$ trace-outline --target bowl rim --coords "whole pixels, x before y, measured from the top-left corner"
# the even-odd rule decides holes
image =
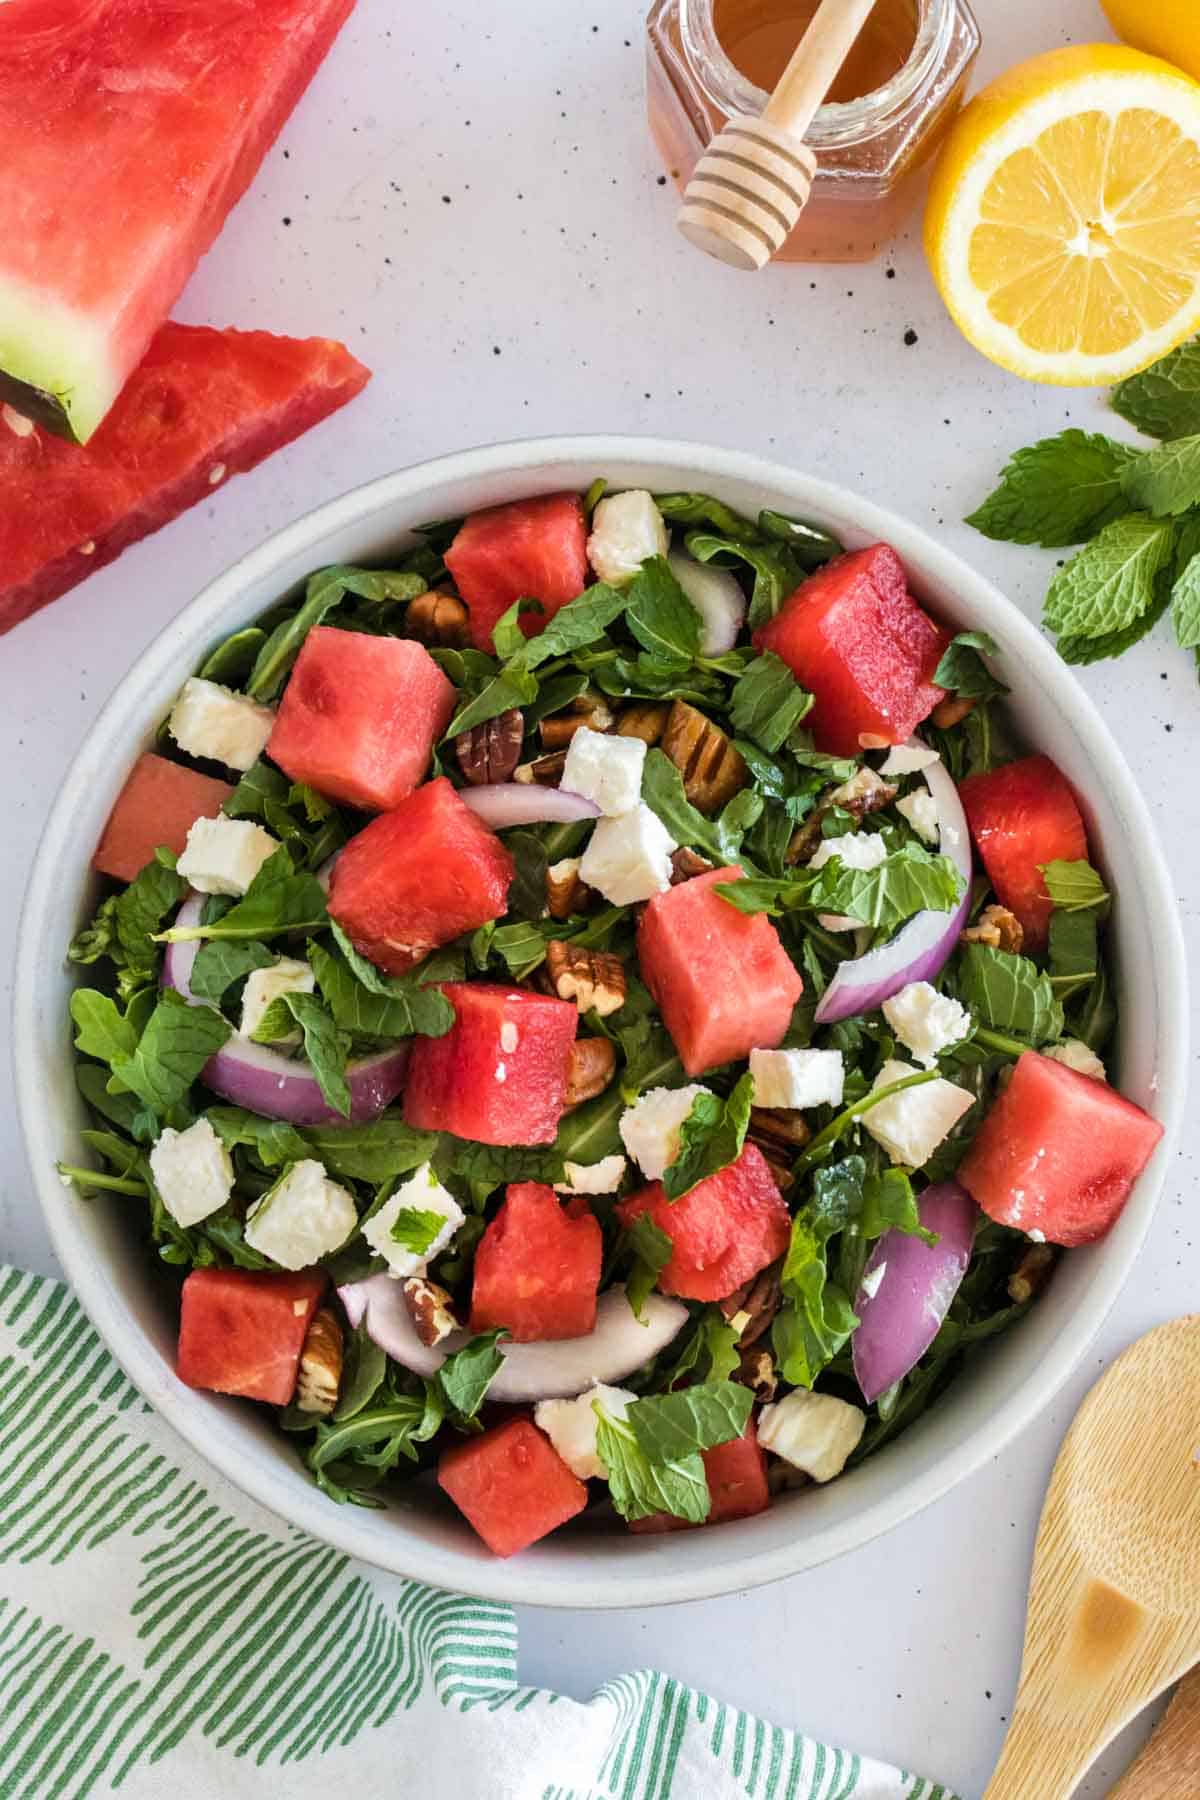
[[[15,1058],[17,1112],[43,1216],[71,1287],[108,1348],[149,1402],[205,1463],[274,1514],[378,1568],[485,1600],[585,1609],[656,1605],[712,1598],[795,1574],[857,1548],[925,1509],[1006,1448],[1017,1433],[1043,1411],[1078,1366],[1126,1281],[1154,1217],[1183,1114],[1189,1034],[1185,979],[1159,982],[1157,1110],[1164,1136],[1125,1211],[1124,1260],[1113,1259],[1093,1277],[1041,1367],[1039,1383],[1027,1384],[965,1434],[939,1463],[898,1483],[882,1500],[772,1546],[742,1548],[743,1531],[727,1525],[723,1554],[673,1570],[669,1554],[621,1573],[598,1556],[595,1574],[584,1581],[522,1559],[505,1561],[409,1537],[399,1508],[386,1515],[397,1524],[385,1543],[369,1526],[378,1514],[332,1505],[317,1489],[288,1484],[268,1458],[247,1458],[239,1433],[197,1406],[198,1397],[143,1355],[148,1341],[71,1219],[55,1169],[54,1101],[41,1090],[32,1056]],[[960,595],[967,613],[994,615],[1024,679],[1049,689],[1134,834],[1134,851],[1150,902],[1161,965],[1186,968],[1184,937],[1170,872],[1136,782],[1097,707],[1032,622],[989,581],[924,528],[842,486],[748,451],[715,448],[700,442],[611,433],[555,435],[490,444],[414,463],[350,489],[284,526],[221,572],[165,626],[117,684],[77,751],[50,812],[34,858],[18,929],[12,1017],[15,1043],[37,1041],[39,923],[61,869],[74,854],[69,824],[90,782],[97,744],[120,738],[137,691],[167,676],[201,623],[277,567],[312,550],[316,567],[321,541],[439,484],[547,474],[560,465],[580,463],[602,470],[632,464],[690,469],[716,491],[727,480],[797,493],[796,505],[829,515],[850,514],[865,533],[918,556],[926,572]]]

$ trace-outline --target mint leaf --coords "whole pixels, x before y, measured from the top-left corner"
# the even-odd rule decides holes
[[[496,656],[503,661],[515,655],[524,645],[526,638],[519,622],[522,615],[544,615],[545,610],[541,603],[531,598],[518,598],[500,617],[493,629],[493,640]]]
[[[712,1092],[698,1094],[680,1130],[680,1147],[677,1157],[664,1171],[661,1181],[668,1200],[677,1200],[703,1180],[736,1161],[742,1150],[753,1104],[754,1082],[748,1071],[739,1080],[727,1100]]]
[[[414,598],[427,590],[427,581],[415,574],[366,570],[336,565],[314,573],[307,582],[305,598],[298,610],[279,624],[259,650],[245,690],[258,701],[275,699],[309,632],[343,601],[348,592],[373,602]]]
[[[960,952],[958,970],[959,998],[986,1028],[1020,1037],[1036,1047],[1063,1035],[1063,1011],[1054,993],[1050,978],[1028,957],[1010,954],[981,944],[967,944]]]
[[[630,601],[631,589],[618,589],[598,581],[559,609],[540,634],[527,640],[505,666],[504,674],[533,670],[544,662],[577,651],[603,637],[609,625],[624,613]]]
[[[398,1211],[390,1232],[393,1240],[408,1252],[419,1257],[425,1256],[445,1225],[447,1220],[443,1214],[434,1210],[411,1207],[401,1207]]]
[[[1077,666],[1088,665],[1101,660],[1117,657],[1147,636],[1166,611],[1171,599],[1171,583],[1162,581],[1166,570],[1160,570],[1154,584],[1154,599],[1148,610],[1127,627],[1095,637],[1079,635],[1064,635],[1059,637],[1056,647],[1061,658],[1069,664]],[[969,727],[976,715],[972,714],[966,723]]]
[[[1180,648],[1189,649],[1200,646],[1200,545],[1182,567],[1174,582],[1171,592],[1172,623]]]
[[[1051,915],[1049,926],[1048,959],[1051,984],[1058,1000],[1063,1003],[1090,986],[1099,973],[1097,914],[1093,911],[1071,912],[1058,910]]]
[[[301,1155],[315,1155],[332,1175],[348,1180],[362,1181],[378,1189],[398,1175],[408,1173],[429,1162],[438,1146],[438,1135],[409,1126],[399,1113],[385,1113],[375,1120],[358,1125],[330,1124],[303,1128],[301,1135],[307,1147]]]
[[[498,1347],[498,1340],[509,1335],[502,1328],[475,1335],[463,1348],[446,1359],[439,1371],[437,1380],[445,1399],[458,1417],[463,1420],[473,1420],[478,1413],[491,1382],[503,1364],[503,1357]]]
[[[776,1317],[771,1338],[784,1380],[810,1389],[818,1376],[845,1344],[858,1322],[847,1293],[829,1278],[828,1249],[831,1240],[850,1225],[861,1208],[866,1165],[863,1157],[852,1157],[837,1165],[815,1171],[810,1202],[793,1220],[791,1236],[781,1276],[785,1304]]]
[[[1178,438],[1142,455],[1125,467],[1122,477],[1123,489],[1131,504],[1157,517],[1181,515],[1200,503],[1200,434]]]
[[[1060,548],[1082,541],[1128,510],[1121,483],[1122,471],[1138,457],[1139,452],[1108,437],[1072,428],[1017,451],[1003,470],[999,486],[965,521],[990,539]]]
[[[698,1451],[666,1463],[655,1463],[645,1455],[629,1423],[609,1417],[599,1400],[592,1402],[597,1418],[597,1452],[608,1473],[610,1493],[615,1509],[629,1521],[665,1512],[699,1525],[707,1518],[711,1502],[704,1466]]]
[[[349,1035],[339,1030],[331,1012],[315,994],[289,990],[273,1000],[253,1034],[253,1041],[268,1044],[286,1041],[299,1025],[303,1037],[304,1053],[326,1101],[337,1112],[348,1119],[351,1108],[351,1096],[345,1073],[349,1047]]]
[[[331,925],[337,948],[332,950],[318,942],[309,943],[308,953],[319,989],[339,1028],[357,1037],[389,1040],[415,1035],[442,1037],[454,1023],[453,1005],[436,986],[423,984],[421,969],[403,977],[387,977],[358,953],[335,921]]]
[[[1064,635],[1096,638],[1126,629],[1143,616],[1155,602],[1155,578],[1170,556],[1172,536],[1171,524],[1134,511],[1108,525],[1055,575],[1047,595],[1043,620],[1049,629]]]
[[[155,856],[117,898],[114,911],[117,939],[128,963],[152,971],[156,965],[158,951],[153,939],[167,913],[184,897],[188,883],[175,872],[173,856],[167,864]]]
[[[1123,381],[1111,392],[1110,401],[1115,411],[1138,429],[1150,436],[1168,440],[1200,433],[1200,339],[1195,339],[1170,352],[1149,368]]]
[[[749,738],[771,753],[780,750],[794,729],[812,708],[813,696],[798,684],[789,667],[774,652],[766,652],[749,663],[734,685],[729,708],[730,718],[737,736]]]
[[[1086,860],[1074,861],[1055,860],[1045,865],[1039,865],[1047,891],[1056,908],[1068,911],[1107,908],[1111,898],[1101,876]]]
[[[705,1309],[672,1370],[671,1380],[676,1383],[688,1374],[695,1373],[701,1380],[726,1381],[740,1364],[739,1334],[715,1305]]]
[[[988,700],[1006,695],[1010,690],[992,674],[983,660],[983,656],[998,657],[1000,653],[990,634],[983,632],[965,632],[957,635],[944,652],[933,677],[934,683],[965,698]]]
[[[673,1240],[656,1225],[649,1213],[643,1213],[626,1232],[626,1241],[634,1256],[634,1263],[626,1282],[626,1297],[635,1317],[641,1322],[645,1302],[656,1283],[658,1275],[670,1260],[674,1249]]]
[[[83,1054],[94,1057],[110,1065],[133,1054],[138,1040],[137,1028],[121,1012],[111,997],[97,990],[83,988],[73,991],[70,1002],[70,1014],[77,1028],[74,1044]]]
[[[387,1355],[368,1334],[365,1319],[358,1327],[346,1334],[344,1366],[334,1418],[338,1421],[353,1419],[369,1405],[383,1383],[387,1370]]]
[[[557,1146],[498,1146],[447,1137],[443,1154],[450,1169],[464,1180],[493,1188],[517,1181],[561,1182],[564,1178],[564,1159]]]
[[[229,1106],[214,1106],[207,1109],[205,1116],[228,1150],[248,1147],[268,1169],[278,1168],[289,1162],[303,1160],[311,1154],[308,1144],[295,1127],[283,1121],[270,1120],[240,1108]]]
[[[113,1074],[161,1117],[182,1101],[212,1055],[224,1045],[233,1029],[220,1013],[208,1006],[192,1006],[177,993],[169,989],[161,994],[133,1053],[112,1058]]]
[[[628,605],[625,617],[629,630],[647,652],[666,663],[687,669],[699,653],[700,617],[664,558],[657,556],[646,559],[627,591]]]
[[[236,981],[257,970],[271,967],[276,961],[274,954],[263,944],[254,940],[236,941],[218,941],[202,945],[196,956],[189,982],[193,995],[219,1004],[228,988]]]
[[[739,514],[715,497],[699,492],[674,492],[654,496],[655,503],[666,521],[693,526],[706,525],[726,537],[754,542],[759,534],[753,522]]]
[[[804,562],[789,546],[781,542],[758,543],[742,541],[733,536],[722,536],[694,529],[686,534],[685,545],[690,555],[702,562],[713,561],[724,567],[745,563],[754,571],[754,579],[747,622],[752,629],[764,624],[777,614],[786,599],[801,583],[809,571]]]
[[[703,1383],[660,1395],[640,1398],[629,1404],[624,1417],[645,1457],[654,1464],[669,1464],[742,1436],[754,1401],[750,1388],[724,1379]]]

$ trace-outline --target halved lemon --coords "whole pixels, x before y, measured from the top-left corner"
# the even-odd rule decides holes
[[[1037,381],[1067,385],[1111,384],[1144,367],[1200,327],[1200,85],[1158,59],[1122,46],[1095,45],[1050,52],[1019,65],[983,90],[965,110],[949,135],[931,185],[924,239],[934,279],[956,323],[977,349],[1008,370]]]

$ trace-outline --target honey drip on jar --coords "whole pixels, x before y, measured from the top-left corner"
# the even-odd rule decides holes
[[[774,88],[799,41],[818,10],[819,0],[713,0],[712,15],[715,33],[731,62],[751,81],[768,92]],[[911,53],[918,33],[917,0],[878,0],[829,91],[828,100],[840,103],[857,99],[885,85],[901,70]]]

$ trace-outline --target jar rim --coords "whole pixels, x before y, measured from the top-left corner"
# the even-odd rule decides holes
[[[919,19],[912,51],[904,64],[887,83],[851,101],[825,102],[818,110],[804,138],[814,149],[839,147],[869,139],[886,130],[920,90],[935,75],[949,51],[959,0],[917,0]],[[685,52],[710,101],[725,114],[761,115],[769,94],[744,75],[731,60],[717,35],[713,18],[713,0],[678,0],[681,38]]]

